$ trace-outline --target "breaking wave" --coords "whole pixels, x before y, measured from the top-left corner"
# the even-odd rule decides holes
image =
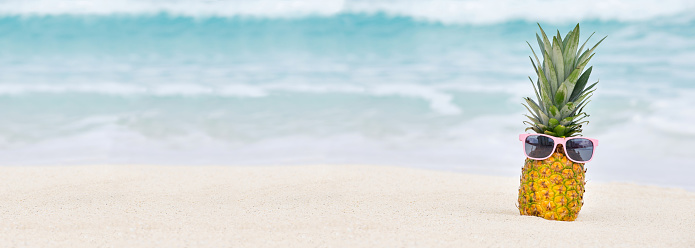
[[[234,17],[277,18],[294,18],[306,16],[328,16],[347,13],[358,14],[384,13],[388,15],[410,17],[421,20],[451,24],[491,24],[519,20],[533,22],[576,22],[582,20],[621,21],[643,21],[662,17],[677,16],[683,18],[691,18],[695,6],[695,2],[686,0],[659,0],[617,1],[591,0],[578,3],[574,1],[536,0],[520,2],[511,0],[471,1],[438,0],[430,1],[411,1],[323,0],[304,0],[286,1],[272,0],[250,1],[197,1],[123,0],[119,1],[107,0],[84,1],[80,0],[65,1],[61,0],[39,0],[33,1],[12,0],[0,2],[0,15],[147,15],[165,13],[176,16],[203,17]]]

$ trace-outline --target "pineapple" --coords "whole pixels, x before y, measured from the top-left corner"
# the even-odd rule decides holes
[[[529,57],[539,79],[535,82],[529,77],[533,86],[537,102],[529,97],[524,98],[526,109],[531,113],[527,116],[530,121],[523,121],[529,126],[525,131],[532,130],[538,133],[559,137],[569,137],[581,135],[582,125],[589,122],[583,120],[587,115],[583,110],[590,98],[598,81],[586,87],[592,68],[584,69],[594,54],[594,50],[606,37],[602,39],[592,48],[582,52],[588,40],[578,49],[580,29],[579,24],[563,38],[559,32],[550,41],[539,24],[542,37],[536,34],[543,60],[542,64],[529,42],[534,58]],[[560,144],[553,154],[545,160],[536,160],[526,159],[522,172],[518,200],[519,214],[537,216],[552,220],[571,221],[575,220],[582,206],[586,171],[582,163],[574,163],[567,158]]]

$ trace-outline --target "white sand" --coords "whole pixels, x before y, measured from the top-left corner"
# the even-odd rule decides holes
[[[0,247],[254,247],[263,246],[286,247],[412,247],[484,247],[600,247],[695,247],[695,193],[682,190],[624,184],[610,184],[588,183],[584,206],[576,222],[549,221],[536,217],[520,216],[515,207],[518,179],[388,167],[359,166],[237,167],[85,166],[81,167],[0,167]]]

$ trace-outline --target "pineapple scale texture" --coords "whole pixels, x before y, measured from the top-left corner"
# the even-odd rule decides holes
[[[585,182],[585,170],[583,164],[579,163],[575,163],[567,159],[560,145],[552,156],[544,160],[535,160],[527,159],[522,170],[521,183],[518,200],[520,214],[541,217],[549,220],[572,221],[576,219],[583,204],[583,197]]]

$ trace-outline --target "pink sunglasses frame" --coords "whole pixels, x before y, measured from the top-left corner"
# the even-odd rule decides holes
[[[569,140],[581,138],[581,139],[585,139],[591,141],[594,147],[594,151],[590,160],[581,162],[580,161],[576,161],[568,156],[566,157],[570,160],[576,163],[587,163],[591,161],[595,156],[596,152],[596,148],[599,144],[597,139],[588,138],[584,137],[580,137],[560,138],[544,134],[519,134],[519,140],[522,141],[523,148],[523,152],[526,157],[530,159],[537,160],[543,160],[549,158],[554,152],[546,157],[542,158],[535,158],[529,157],[526,153],[525,148],[525,143],[523,143],[528,136],[536,135],[543,136],[550,138],[554,141],[553,151],[556,149],[558,144],[562,144],[566,154],[568,154],[566,147],[566,142]]]

